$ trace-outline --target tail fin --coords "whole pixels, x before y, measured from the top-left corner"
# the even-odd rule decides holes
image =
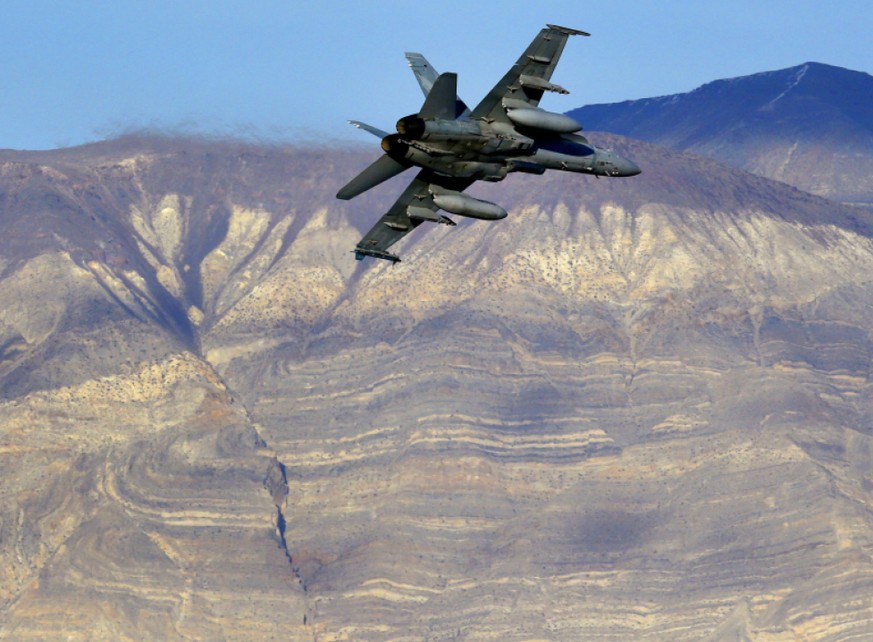
[[[427,97],[432,89],[439,75],[433,66],[419,53],[407,52],[405,55],[412,70],[422,90],[423,94]],[[465,118],[469,115],[470,111],[466,104],[456,95],[455,108],[455,118]]]
[[[454,120],[456,116],[457,73],[448,72],[438,76],[426,98],[418,114],[420,118],[427,119]]]
[[[436,71],[421,54],[412,52],[406,52],[405,56],[426,98],[439,75]]]

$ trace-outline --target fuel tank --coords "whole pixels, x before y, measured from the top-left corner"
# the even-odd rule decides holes
[[[541,109],[529,108],[517,108],[507,110],[507,115],[510,120],[517,125],[537,129],[558,133],[572,133],[582,130],[582,125],[566,115],[546,111]]]
[[[433,195],[434,204],[445,211],[459,215],[484,220],[497,220],[505,218],[507,214],[506,210],[496,204],[471,197],[458,192],[446,192],[437,193]]]

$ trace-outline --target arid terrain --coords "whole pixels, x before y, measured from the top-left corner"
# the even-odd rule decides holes
[[[470,189],[510,211],[507,220],[420,228],[397,246],[404,262],[355,261],[351,249],[402,189],[402,177],[347,203],[334,199],[335,190],[373,159],[375,152],[263,146],[231,142],[133,137],[55,152],[0,151],[0,640],[630,640],[802,642],[869,639],[873,632],[873,403],[870,375],[873,298],[873,215],[707,159],[615,136],[591,136],[641,165],[641,176],[621,180],[548,173]]]

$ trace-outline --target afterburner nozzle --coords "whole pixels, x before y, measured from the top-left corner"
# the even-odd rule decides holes
[[[415,140],[419,139],[425,134],[426,126],[425,121],[416,115],[413,115],[402,118],[397,121],[396,128],[398,133],[409,139]]]
[[[384,152],[393,158],[404,158],[409,150],[409,145],[401,140],[399,134],[392,134],[382,139],[381,146]]]

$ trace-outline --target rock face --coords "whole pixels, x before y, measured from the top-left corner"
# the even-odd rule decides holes
[[[873,222],[868,214],[693,156],[619,138],[597,140],[638,162],[644,174],[624,181],[564,175],[518,176],[471,191],[510,210],[508,219],[419,229],[398,247],[403,263],[354,262],[350,249],[401,189],[403,178],[346,203],[333,200],[336,189],[370,160],[371,154],[186,141],[129,139],[61,152],[0,154],[0,457],[5,487],[0,499],[0,639],[583,640],[861,640],[873,630],[873,406],[870,386]]]
[[[709,83],[689,93],[611,104],[586,106],[569,113],[588,129],[603,130],[711,157],[717,160],[834,200],[873,207],[873,78],[869,74],[811,62],[792,68]]]

